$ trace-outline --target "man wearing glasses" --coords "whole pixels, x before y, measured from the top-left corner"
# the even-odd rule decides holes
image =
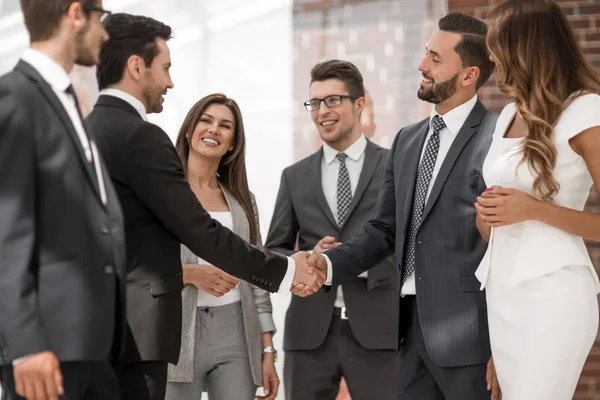
[[[367,221],[375,206],[389,152],[366,139],[360,129],[360,118],[365,106],[365,92],[362,75],[354,65],[346,61],[330,60],[317,65],[311,70],[310,99],[303,104],[311,117],[323,142],[323,147],[319,151],[284,170],[266,247],[272,250],[288,255],[293,253],[298,239],[299,250],[312,250],[318,254],[352,237]],[[336,399],[341,378],[345,376],[352,399],[396,399],[399,357],[396,351],[398,339],[396,319],[396,268],[392,260],[386,260],[359,277],[349,280],[336,290],[320,291],[307,298],[293,297],[287,313],[284,340],[285,359],[284,376],[286,400]]]
[[[92,66],[98,63],[101,44],[109,38],[100,21],[107,11],[103,10],[101,0],[20,0],[31,43],[14,70],[0,79],[0,363],[6,399],[69,400],[119,399],[118,385],[108,359],[119,355],[124,337],[124,289],[125,259],[123,221],[120,205],[93,138],[84,127],[75,94],[68,74],[75,64]]]

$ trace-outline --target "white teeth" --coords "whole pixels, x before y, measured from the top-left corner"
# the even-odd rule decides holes
[[[335,121],[325,121],[327,122],[322,122],[321,125],[323,126],[327,126],[331,125],[335,123]]]
[[[210,143],[216,145],[220,144],[216,141],[216,140],[208,138],[203,138],[202,141],[208,143]]]

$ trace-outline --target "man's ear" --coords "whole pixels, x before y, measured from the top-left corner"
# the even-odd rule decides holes
[[[88,20],[83,9],[83,4],[77,1],[70,4],[64,16],[75,29],[76,31],[80,31],[86,24]]]
[[[141,57],[136,55],[133,55],[128,58],[126,66],[128,74],[136,81],[139,81],[142,77],[145,66],[145,62]]]
[[[462,80],[462,85],[464,86],[477,85],[478,80],[480,76],[480,71],[479,67],[474,66],[474,67],[467,68],[465,71],[464,77]]]

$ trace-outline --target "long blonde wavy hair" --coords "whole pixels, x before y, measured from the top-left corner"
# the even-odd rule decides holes
[[[500,91],[516,99],[518,117],[522,119],[526,127],[526,136],[522,144],[522,163],[526,161],[534,176],[533,192],[544,201],[550,202],[560,189],[553,173],[556,164],[557,152],[553,136],[554,128],[566,106],[579,96],[588,93],[600,93],[600,75],[585,58],[572,29],[559,6],[551,0],[508,0],[494,8],[488,18],[489,29],[486,41],[493,59],[497,63],[498,75],[498,86]]]

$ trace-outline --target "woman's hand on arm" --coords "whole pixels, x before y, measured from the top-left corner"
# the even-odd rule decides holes
[[[184,284],[191,284],[203,291],[216,297],[221,297],[235,287],[239,282],[239,280],[216,267],[211,265],[189,264],[183,264],[183,280]]]

